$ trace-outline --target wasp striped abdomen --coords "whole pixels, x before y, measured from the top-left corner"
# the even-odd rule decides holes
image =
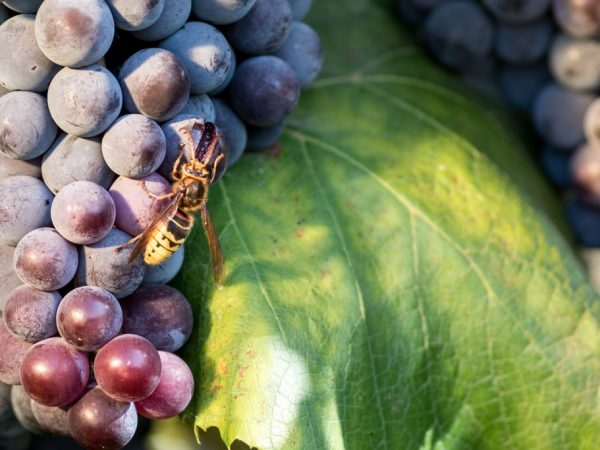
[[[159,264],[168,258],[181,247],[191,231],[194,222],[193,216],[184,214],[178,211],[173,217],[166,221],[158,224],[147,245],[143,260],[150,265],[155,265]]]

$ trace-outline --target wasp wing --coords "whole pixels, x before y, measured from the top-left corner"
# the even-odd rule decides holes
[[[177,212],[179,203],[183,195],[183,192],[178,192],[165,207],[163,211],[157,217],[141,234],[129,258],[129,262],[131,263],[137,259],[145,250],[153,235],[155,229],[172,218]]]
[[[219,289],[223,288],[224,280],[224,260],[221,247],[207,207],[205,204],[201,210],[201,214],[203,226],[207,240],[210,254],[214,278],[216,284]]]

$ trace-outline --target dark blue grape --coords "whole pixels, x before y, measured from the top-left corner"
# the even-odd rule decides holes
[[[246,146],[247,140],[247,132],[244,124],[231,109],[226,102],[220,99],[214,99],[214,104],[216,112],[215,124],[222,133],[224,142],[228,152],[228,166],[230,166],[239,160]]]
[[[321,70],[323,62],[323,52],[318,34],[309,26],[305,23],[294,21],[291,26],[289,34],[282,47],[277,50],[274,55],[286,61],[294,71],[301,86],[308,86],[317,76]]]

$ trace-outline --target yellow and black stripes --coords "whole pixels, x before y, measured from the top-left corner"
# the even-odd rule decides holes
[[[167,221],[159,225],[154,231],[147,245],[144,257],[144,261],[150,265],[155,265],[159,264],[168,258],[179,249],[191,231],[193,224],[193,216],[180,214],[178,213]]]

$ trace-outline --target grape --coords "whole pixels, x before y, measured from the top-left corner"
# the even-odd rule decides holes
[[[497,28],[496,41],[496,52],[499,58],[506,62],[514,64],[524,64],[533,63],[542,59],[545,55],[554,31],[552,22],[548,18],[543,18],[532,22],[518,25],[504,24],[500,23]]]
[[[226,79],[218,86],[207,93],[210,97],[216,96],[224,92],[229,85],[235,74],[237,66],[237,60],[235,51],[231,53],[232,57],[231,68],[228,72]],[[184,111],[182,110],[181,114],[184,114]]]
[[[59,68],[42,53],[35,40],[35,17],[31,15],[17,15],[5,21],[0,27],[0,66],[0,85],[9,90],[23,90],[41,92],[46,90],[52,78]]]
[[[0,347],[3,351],[0,351],[0,382],[13,385],[21,383],[19,371],[23,359],[26,353],[33,345],[19,339],[9,332],[5,324],[4,320],[0,320]]]
[[[483,4],[501,21],[512,23],[525,23],[541,17],[550,7],[551,0],[483,0]]]
[[[247,150],[260,150],[271,146],[279,139],[285,128],[284,120],[269,127],[260,127],[248,126],[247,128],[248,136],[247,147],[246,145]]]
[[[54,407],[43,405],[31,399],[31,410],[35,419],[39,425],[44,431],[55,435],[70,436],[67,415],[67,409],[60,407]]]
[[[589,202],[579,197],[573,197],[567,200],[566,209],[567,218],[571,226],[571,228],[577,239],[582,245],[592,247],[600,247],[600,210]]]
[[[538,63],[531,65],[505,65],[501,67],[498,72],[498,83],[505,97],[511,104],[524,111],[529,112],[538,93],[541,87],[552,79],[545,63]]]
[[[279,58],[272,56],[260,56],[250,58],[241,63],[238,68],[229,88],[229,100],[232,107],[240,118],[252,125],[264,127],[272,126],[281,121],[293,111],[299,101],[300,93],[300,86],[292,68],[285,62]]]
[[[318,35],[312,28],[301,22],[293,22],[290,28],[290,32],[282,47],[273,54],[287,62],[294,71],[301,86],[307,86],[312,83],[319,73],[321,69],[323,61],[323,53]]]
[[[215,108],[213,102],[209,96],[205,94],[197,94],[199,95],[190,96],[187,103],[181,111],[179,115],[190,115],[201,118],[205,122],[214,122],[215,118]]]
[[[82,286],[74,289],[66,294],[59,306],[56,318],[58,329],[63,339],[77,349],[83,351],[95,351],[119,334],[123,320],[121,306],[115,297],[109,292],[101,288],[92,286]]]
[[[11,389],[11,404],[15,415],[20,424],[26,429],[36,433],[43,433],[44,430],[35,417],[32,410],[32,400],[22,386],[18,385],[14,385]]]
[[[21,285],[22,283],[15,271],[13,262],[14,256],[14,247],[4,245],[0,245],[0,285],[2,288],[0,291],[0,316],[3,311],[6,299],[13,289]]]
[[[574,183],[592,196],[600,201],[600,149],[586,143],[580,146],[571,157],[570,162],[570,171],[571,177]]]
[[[533,116],[534,124],[540,136],[550,145],[560,149],[573,149],[583,141],[584,137],[582,124],[585,111],[594,99],[591,95],[569,91],[553,83],[549,83],[541,89],[533,105]]]
[[[491,53],[494,42],[494,26],[479,4],[468,1],[455,1],[445,3],[434,9],[425,22],[424,35],[427,46],[440,62],[449,67],[461,70],[469,69],[475,67]]]
[[[146,271],[142,284],[165,284],[173,280],[183,265],[184,259],[184,246],[181,246],[173,255],[158,265],[148,265]],[[1,305],[1,297],[0,299],[0,307]],[[0,280],[2,279],[0,274]]]
[[[246,146],[247,140],[247,132],[244,124],[231,109],[226,102],[220,99],[215,99],[214,104],[216,112],[216,116],[215,123],[222,133],[224,142],[228,150],[228,165],[232,165],[239,160]]]
[[[4,0],[2,3],[9,8],[17,12],[22,13],[35,13],[39,8],[43,0]]]
[[[54,142],[50,149],[44,154],[41,169],[43,179],[48,188],[55,194],[68,184],[75,181],[86,181],[95,183],[105,188],[109,187],[115,176],[103,158],[101,145],[98,137],[87,138],[61,133]]]
[[[34,344],[27,352],[22,361],[20,371],[21,382],[25,390],[32,399],[46,406],[64,406],[76,400],[83,393],[89,378],[89,363],[86,354],[70,347],[62,338],[52,337]]]
[[[571,186],[572,183],[569,170],[569,161],[572,155],[563,151],[557,151],[548,147],[544,147],[541,152],[540,157],[540,162],[543,169],[550,182],[561,189],[565,189]]]
[[[583,123],[583,127],[585,136],[588,141],[595,146],[600,146],[600,101],[597,97],[590,105],[587,109],[584,116]]]
[[[211,25],[201,22],[188,22],[183,28],[161,42],[160,47],[173,52],[185,65],[190,75],[191,83],[191,92],[195,94],[202,94],[216,88],[227,78],[229,71],[234,69],[232,62],[232,49],[222,33]]]
[[[83,137],[91,137],[104,132],[119,115],[123,99],[121,90],[116,79],[107,69],[98,65],[92,65],[84,68],[74,69],[66,67],[60,70],[53,79],[48,90],[48,104],[51,115],[60,128],[68,133]]]
[[[238,0],[234,1],[228,0],[193,0],[193,12],[195,16],[204,21],[210,22],[221,25],[228,24],[238,21],[246,15],[254,5],[256,0]]]
[[[556,80],[567,87],[576,90],[585,90],[589,91],[597,89],[600,85],[600,43],[591,39],[575,39],[565,35],[558,35],[554,41],[550,53],[550,68]]]
[[[132,438],[137,426],[137,416],[134,403],[117,401],[104,393],[99,387],[95,387],[84,395],[81,399],[70,408],[67,415],[68,417],[69,429],[73,438],[81,445],[90,450],[113,449],[119,449],[126,445]]]
[[[288,0],[288,4],[289,3],[292,10],[293,19],[299,21],[303,19],[309,12],[312,6],[312,0]],[[437,4],[440,0],[430,0]],[[411,1],[415,2],[414,0],[410,0]]]
[[[115,338],[103,346],[97,353],[94,363],[94,370],[98,386],[108,395],[117,400],[124,401],[136,401],[148,397],[156,388],[160,380],[161,362],[158,352],[150,342],[143,337],[131,334],[123,334]]]
[[[164,49],[148,48],[135,53],[124,62],[119,74],[119,79],[123,91],[125,108],[131,113],[140,113],[158,121],[164,121],[173,117],[183,108],[189,97],[191,84],[190,77],[184,64],[172,53]]]
[[[183,360],[174,354],[163,351],[159,351],[161,366],[160,382],[151,395],[135,403],[136,408],[139,414],[143,416],[154,420],[167,418],[175,416],[183,411],[187,406],[191,400],[194,388],[194,379],[191,370]]]
[[[45,292],[26,285],[21,285],[10,292],[6,299],[3,315],[4,321],[8,330],[21,340],[31,343],[35,343],[47,338],[54,336],[57,332],[56,323],[56,315],[58,306],[61,300],[61,295],[57,292]]]
[[[600,33],[600,6],[596,0],[553,0],[553,11],[556,21],[563,31],[575,37],[597,37]]]
[[[8,9],[2,4],[0,4],[0,25],[4,22],[11,17],[11,15]]]
[[[282,46],[289,32],[292,19],[292,10],[287,0],[257,0],[251,9],[242,19],[224,27],[224,34],[234,47],[243,53],[255,55],[271,53]]]
[[[31,160],[17,160],[5,157],[0,155],[0,181],[4,180],[12,176],[24,175],[36,178],[41,178],[41,164],[42,158],[38,157]]]
[[[41,51],[51,60],[59,65],[73,67],[80,67],[92,64],[104,56],[111,45],[114,35],[114,22],[109,8],[103,0],[45,0],[37,13],[35,25],[35,35]]]
[[[166,285],[153,285],[149,284],[141,287],[131,295],[122,300],[123,316],[123,332],[139,335],[147,339],[159,350],[173,352],[181,348],[191,335],[193,323],[192,309],[187,300],[178,290]]]
[[[102,154],[108,165],[113,171],[119,175],[131,178],[141,178],[146,176],[158,169],[164,159],[166,148],[165,136],[158,124],[148,117],[138,114],[130,114],[120,117],[106,132],[102,140]]]
[[[30,232],[20,240],[15,250],[14,259],[15,270],[22,281],[40,290],[51,291],[59,289],[67,285],[76,272],[78,261],[77,251],[76,247],[67,241],[52,228],[40,228]]]
[[[164,39],[171,35],[181,28],[186,22],[190,14],[192,5],[192,0],[170,0],[167,6],[162,11],[160,15],[156,21],[148,27],[140,30],[134,31],[131,34],[138,39],[146,41],[156,41]]]
[[[34,229],[50,225],[50,213],[53,196],[42,181],[32,177],[21,175],[8,178],[0,182],[0,212],[2,216],[0,223],[0,245],[16,246],[21,238]]]
[[[78,286],[96,286],[106,289],[118,298],[124,297],[135,291],[141,283],[144,276],[145,266],[142,260],[138,259],[132,263],[128,262],[133,247],[129,246],[119,252],[115,252],[116,247],[125,243],[130,239],[129,235],[119,229],[113,228],[105,238],[94,244],[79,248],[79,264],[75,279]]]
[[[147,190],[157,195],[163,195],[172,191],[171,186],[169,182],[157,173],[153,173],[138,180],[134,180],[124,177],[120,177],[114,182],[109,191],[115,203],[117,212],[115,224],[121,229],[134,236],[141,233],[163,212],[165,207],[169,204],[170,199],[156,199],[144,191],[143,187],[145,186]]]
[[[51,211],[52,221],[56,229],[65,239],[77,244],[90,244],[100,241],[111,231],[116,216],[115,205],[109,193],[99,185],[88,181],[76,181],[67,185],[60,190],[54,200]]]
[[[165,5],[165,0],[105,0],[111,10],[116,27],[125,30],[131,31],[144,29],[155,23],[161,14]]]
[[[51,145],[57,133],[57,128],[50,115],[46,99],[39,94],[31,92],[14,91],[0,97],[0,154],[8,158],[29,160],[37,157],[44,153]]]

